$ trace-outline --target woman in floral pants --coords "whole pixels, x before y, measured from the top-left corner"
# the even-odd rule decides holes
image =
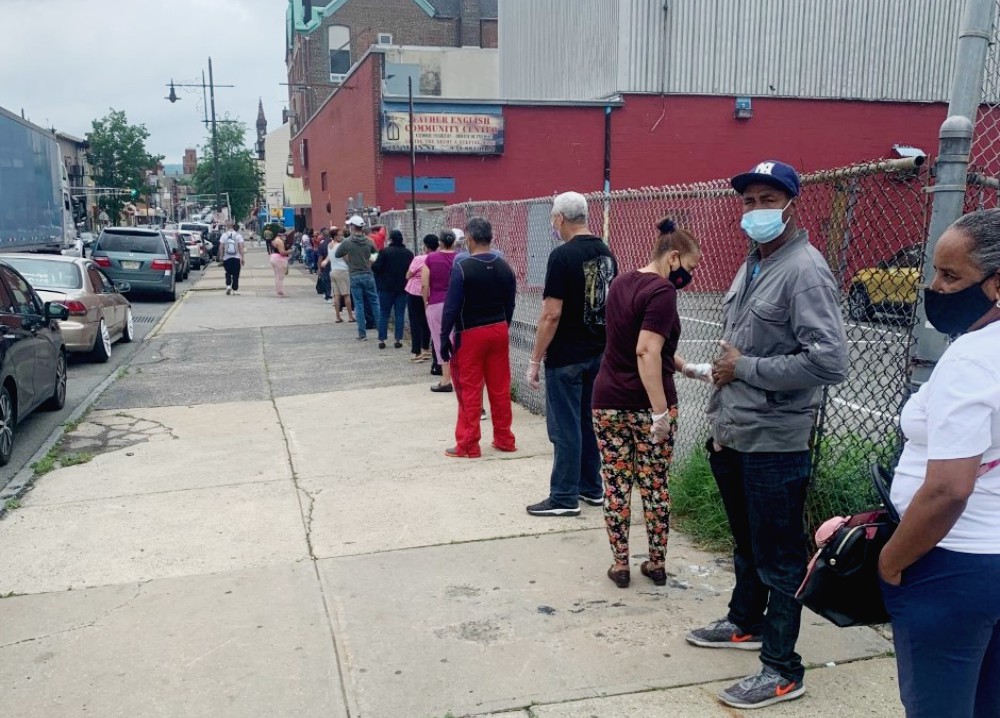
[[[669,218],[657,223],[659,233],[649,265],[619,277],[612,283],[606,302],[607,346],[593,392],[593,420],[602,459],[602,474],[605,486],[604,515],[615,563],[608,571],[609,578],[623,589],[630,584],[629,539],[632,490],[637,486],[641,495],[649,546],[649,560],[641,564],[641,572],[657,585],[666,584],[665,556],[668,540],[670,501],[668,480],[678,413],[673,374],[677,370],[693,378],[707,379],[710,366],[689,364],[675,354],[680,334],[680,319],[677,308],[677,290],[689,284],[702,256],[698,241],[689,232],[677,228]]]

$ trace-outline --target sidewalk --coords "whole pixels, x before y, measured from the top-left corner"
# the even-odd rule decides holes
[[[715,690],[758,668],[755,653],[695,650],[682,640],[688,629],[724,615],[733,579],[728,559],[699,551],[678,533],[670,540],[668,587],[656,588],[634,570],[632,588],[620,591],[603,575],[611,561],[600,510],[587,507],[578,518],[548,519],[528,517],[523,507],[546,494],[551,457],[543,418],[514,407],[519,454],[501,454],[489,448],[488,422],[480,461],[447,460],[442,451],[453,442],[455,397],[431,394],[427,364],[412,366],[407,351],[356,343],[354,324],[333,324],[333,311],[313,292],[314,279],[294,266],[286,283],[292,297],[277,299],[266,255],[253,249],[237,297],[224,296],[221,269],[211,266],[68,440],[71,450],[96,453],[93,461],[49,473],[0,524],[0,597],[0,655],[7,716],[350,716],[354,718],[439,718],[469,715],[552,718],[742,715],[717,703]],[[764,711],[769,716],[900,716],[891,646],[872,629],[836,629],[807,611],[800,648],[810,667],[805,698]],[[633,527],[636,560],[645,547],[643,530]]]

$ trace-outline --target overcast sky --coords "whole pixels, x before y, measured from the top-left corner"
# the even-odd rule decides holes
[[[277,83],[287,81],[284,61],[286,0],[0,0],[0,25],[4,29],[0,49],[0,105],[40,125],[83,138],[94,118],[105,116],[111,107],[125,111],[130,122],[145,124],[151,135],[146,147],[153,153],[166,155],[165,163],[180,163],[185,147],[200,147],[204,140],[202,90],[177,91],[182,100],[172,105],[165,100],[168,82],[200,82],[203,68],[207,74],[207,57],[212,56],[216,83],[236,85],[231,89],[221,88],[216,91],[217,116],[237,118],[249,125],[248,142],[254,142],[258,99],[262,97],[270,131],[281,125],[281,109],[287,105],[287,89]]]

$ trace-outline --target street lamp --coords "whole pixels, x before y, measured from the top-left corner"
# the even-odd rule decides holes
[[[170,92],[166,99],[172,103],[176,102],[180,99],[176,93],[176,87],[202,88],[203,92],[207,89],[210,95],[211,120],[207,118],[203,121],[211,127],[213,158],[213,173],[215,196],[215,208],[218,212],[221,208],[221,192],[219,166],[219,156],[216,113],[215,106],[215,87],[231,88],[235,85],[215,85],[214,81],[212,60],[209,56],[208,63],[209,80],[206,86],[203,75],[201,84],[175,84],[172,79],[169,85]]]

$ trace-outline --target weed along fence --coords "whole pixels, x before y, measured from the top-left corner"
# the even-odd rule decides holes
[[[814,483],[810,520],[865,505],[872,500],[862,468],[873,458],[892,457],[898,445],[898,414],[907,393],[910,344],[930,206],[925,188],[930,176],[921,157],[867,163],[804,175],[797,216],[815,246],[824,254],[841,286],[851,365],[849,380],[826,392],[816,428]],[[623,272],[643,266],[649,260],[657,220],[667,215],[701,239],[704,257],[692,284],[678,296],[683,331],[678,352],[688,360],[707,362],[716,357],[722,330],[722,299],[750,247],[740,227],[741,203],[725,179],[711,182],[588,195],[591,230],[605,236]],[[544,412],[544,392],[533,392],[524,380],[540,309],[548,255],[556,245],[550,234],[551,197],[508,202],[476,202],[417,212],[419,236],[449,227],[463,227],[470,216],[486,217],[494,226],[495,246],[502,251],[516,273],[519,288],[510,350],[516,400],[533,412]],[[674,476],[677,514],[685,515],[682,485],[687,474],[697,475],[708,427],[705,412],[710,386],[677,376],[681,415]],[[413,227],[409,210],[384,213],[384,223],[409,235]]]

